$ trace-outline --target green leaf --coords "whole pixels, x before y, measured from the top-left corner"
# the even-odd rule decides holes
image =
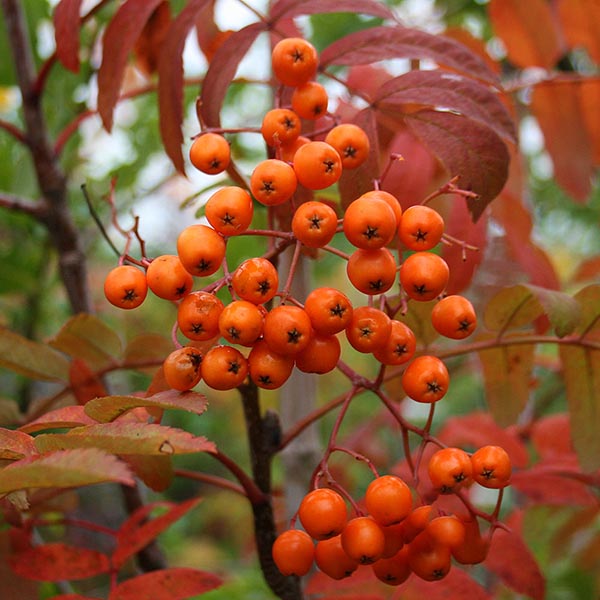
[[[187,392],[181,393],[174,390],[170,390],[145,398],[130,396],[109,396],[92,400],[85,404],[85,411],[89,417],[101,422],[111,422],[130,409],[138,407],[144,407],[164,409],[175,409],[184,410],[200,415],[207,409],[208,401],[204,395],[194,392]]]
[[[580,319],[580,306],[576,300],[564,293],[527,284],[520,284],[503,289],[490,300],[484,312],[484,322],[490,330],[503,332],[509,329],[516,329],[532,323],[538,317],[545,315],[549,320],[556,334],[560,337],[573,333]]]
[[[168,455],[201,452],[214,452],[216,448],[213,442],[179,429],[155,424],[114,422],[75,428],[64,434],[42,434],[35,438],[35,445],[39,452],[71,448],[94,447],[116,454]]]
[[[500,426],[507,426],[515,423],[523,410],[529,398],[531,374],[534,364],[535,344],[500,346],[480,351],[479,356],[482,364],[485,390],[487,403],[494,419]]]
[[[66,358],[46,345],[28,339],[5,328],[0,328],[0,365],[19,374],[29,378],[47,381],[69,381],[69,363]]]
[[[118,335],[98,318],[89,314],[81,313],[68,320],[56,335],[49,342],[50,346],[71,356],[83,359],[93,370],[102,369],[115,361],[120,355],[122,350],[121,341]]]
[[[600,429],[600,351],[588,348],[571,345],[560,345],[560,356],[562,361],[567,400],[570,414],[572,442],[583,469],[589,471],[600,468],[600,437],[598,433]]]
[[[25,458],[10,464],[1,471],[2,475],[0,479],[0,494],[30,488],[74,487],[110,481],[114,481],[133,486],[134,481],[127,466],[117,458],[97,448],[80,448],[50,453],[44,455]]]

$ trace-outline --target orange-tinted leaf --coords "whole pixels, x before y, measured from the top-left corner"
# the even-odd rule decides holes
[[[414,332],[417,339],[425,348],[440,336],[433,326],[431,320],[431,312],[436,302],[431,300],[430,302],[409,302],[406,315],[397,315],[395,318],[405,323]]]
[[[40,596],[40,584],[29,579],[18,576],[11,568],[8,562],[8,558],[17,549],[27,547],[26,535],[23,534],[23,529],[10,528],[9,530],[4,524],[0,532],[0,581],[2,585],[2,595],[8,600],[21,600],[38,599]],[[15,533],[17,538],[24,538],[22,546],[15,539]]]
[[[181,129],[183,120],[183,51],[186,39],[197,18],[200,11],[211,0],[190,0],[173,21],[164,40],[158,63],[158,72],[159,76],[158,93],[161,138],[166,152],[176,169],[181,173],[185,172],[182,152],[183,134]],[[203,88],[207,85],[205,80]]]
[[[98,110],[104,126],[108,132],[112,129],[114,109],[119,97],[128,57],[149,18],[162,0],[128,0],[119,7],[104,33],[102,62],[98,74]]]
[[[157,367],[161,365],[165,357],[172,351],[173,347],[172,341],[166,337],[158,334],[146,333],[132,338],[128,343],[124,351],[122,361],[123,367],[133,369],[155,371]]]
[[[580,101],[583,119],[592,149],[593,162],[595,166],[600,166],[600,119],[598,119],[597,107],[600,105],[600,78],[587,78],[580,83]]]
[[[534,357],[535,345],[525,345],[502,346],[480,351],[479,356],[483,368],[483,372],[486,400],[494,420],[501,426],[507,426],[515,423],[526,405],[530,392],[531,375],[534,364]]]
[[[593,147],[586,126],[588,117],[597,126],[597,119],[589,112],[584,115],[582,97],[583,92],[580,80],[563,77],[538,83],[534,88],[531,101],[531,109],[539,124],[544,136],[546,147],[553,161],[555,178],[560,186],[577,201],[585,201],[590,194],[594,170]]]
[[[566,40],[571,48],[582,47],[586,49],[590,56],[597,64],[600,63],[600,4],[595,0],[558,0],[557,4],[559,17]]]
[[[544,0],[529,0],[525,3],[517,0],[491,0],[488,10],[492,25],[496,35],[502,39],[506,48],[509,60],[518,67],[538,66],[548,69],[552,68],[560,57],[563,51],[562,39],[551,10],[549,3]]]
[[[414,576],[409,578],[407,582],[397,588],[394,594],[391,596],[392,600],[421,600],[426,597],[429,600],[441,600],[462,598],[472,600],[491,600],[492,596],[466,572],[459,568],[454,568],[444,577],[442,586],[439,582],[428,582]]]
[[[5,328],[0,328],[0,366],[8,369],[29,378],[47,381],[68,381],[69,362],[65,357],[46,345],[28,339]]]
[[[448,67],[459,72],[492,84],[497,85],[497,77],[477,55],[455,40],[415,29],[398,26],[393,27],[387,26],[375,27],[351,33],[336,41],[321,52],[321,66],[326,67],[330,65],[349,65],[367,64],[393,58],[431,59],[441,66]]]
[[[112,557],[113,564],[118,568],[124,564],[126,560],[146,546],[171,525],[199,504],[202,498],[196,498],[177,504],[171,505],[168,511],[154,518],[147,520],[149,512],[153,509],[154,505],[147,505],[137,511],[121,526],[116,536],[117,546]]]
[[[82,0],[61,0],[56,6],[53,16],[53,20],[55,32],[56,52],[57,57],[65,68],[73,72],[78,72],[80,64],[79,57],[80,6],[81,7]]]
[[[162,43],[165,37],[171,21],[170,3],[165,0],[163,0],[154,11],[146,23],[134,46],[134,51],[137,67],[142,71],[148,75],[154,73],[157,69]]]
[[[414,132],[440,160],[452,177],[459,176],[458,186],[474,192],[480,197],[468,201],[469,211],[474,222],[480,217],[486,207],[501,191],[508,177],[509,155],[505,143],[492,129],[482,123],[451,112],[440,112],[429,110],[422,110],[406,116],[405,121]]]
[[[14,554],[9,559],[12,569],[19,575],[38,581],[45,581],[54,582],[64,580],[76,580],[83,579],[108,572],[110,568],[109,558],[104,554],[97,551],[79,547],[71,546],[61,542],[55,542],[42,545]]]
[[[583,469],[591,471],[600,468],[600,437],[597,433],[600,429],[600,412],[598,408],[600,404],[600,351],[585,347],[561,345],[559,349],[563,367],[563,373],[570,416],[572,440]]]
[[[146,599],[159,600],[184,600],[219,587],[222,583],[222,579],[216,575],[190,568],[177,567],[144,574],[121,583],[112,590],[109,596],[109,600],[142,600]]]
[[[95,447],[117,454],[132,454],[167,455],[200,452],[213,452],[215,448],[214,443],[208,441],[203,437],[195,436],[188,432],[175,428],[154,424],[112,422],[75,428],[64,434],[42,434],[35,438],[36,447],[40,451],[57,450],[61,449]]]
[[[477,412],[462,416],[451,417],[447,419],[441,429],[436,436],[448,446],[465,447],[470,446],[474,449],[491,444],[503,447],[510,456],[513,467],[524,468],[529,462],[528,450],[515,430],[502,428],[496,424],[488,412]]]
[[[512,142],[516,142],[516,130],[513,120],[497,94],[487,87],[469,78],[439,69],[425,71],[415,70],[394,78],[382,85],[374,99],[378,109],[384,112],[402,110],[403,105],[418,105],[446,111],[450,110],[485,124],[505,139]]]
[[[501,68],[501,63],[493,58],[492,58],[487,49],[485,41],[475,36],[466,29],[462,27],[448,27],[444,32],[444,36],[454,39],[467,47],[476,54],[482,58],[490,70],[500,76]]]
[[[573,277],[573,280],[578,283],[585,282],[592,280],[598,280],[600,275],[600,256],[596,255],[582,261],[579,265]]]
[[[490,330],[504,332],[510,329],[516,329],[528,324],[541,315],[547,317],[557,336],[562,337],[573,332],[580,321],[580,304],[573,298],[564,293],[526,284],[517,284],[519,285],[504,288],[492,298],[485,309],[484,318],[486,325]]]
[[[111,481],[132,485],[134,482],[126,465],[115,457],[97,448],[84,448],[47,453],[43,455],[25,458],[10,464],[3,469],[0,481],[0,494],[28,488],[73,487]]]
[[[384,18],[394,19],[394,13],[388,8],[376,0],[279,0],[274,2],[269,15],[271,20],[275,23],[282,19],[286,19],[297,16],[318,13],[350,12],[360,14],[367,14]]]
[[[48,342],[50,346],[73,357],[84,360],[92,369],[99,370],[108,366],[118,358],[122,350],[121,341],[117,333],[97,317],[86,313],[81,313],[71,318],[63,325],[58,333]]]
[[[48,429],[69,428],[94,424],[96,421],[88,416],[81,405],[73,405],[53,410],[30,422],[20,427],[20,431],[27,433],[34,433]]]
[[[144,398],[133,396],[107,396],[90,401],[85,408],[86,413],[96,421],[105,422],[112,421],[130,409],[137,407],[185,410],[200,415],[207,409],[208,401],[204,395],[194,392],[178,392],[173,389]]]
[[[545,579],[533,555],[525,543],[521,533],[521,515],[519,514],[508,522],[510,532],[498,528],[494,533],[488,556],[485,563],[487,568],[501,578],[503,582],[513,590],[534,600],[543,600],[545,592]]]
[[[33,438],[22,431],[18,431],[2,428],[0,428],[0,459],[17,460],[35,454],[36,452]]]
[[[132,470],[139,479],[152,490],[158,492],[163,492],[169,487],[173,480],[174,474],[172,460],[170,456],[143,455],[122,455],[121,458],[130,466]]]
[[[216,127],[220,126],[220,113],[228,88],[236,73],[239,64],[260,33],[266,29],[265,23],[253,23],[230,35],[216,51],[207,71],[201,91],[201,113],[206,125]]]
[[[84,405],[93,398],[102,397],[107,394],[106,389],[100,377],[89,366],[82,358],[75,357],[71,362],[69,374],[71,390],[79,405]]]

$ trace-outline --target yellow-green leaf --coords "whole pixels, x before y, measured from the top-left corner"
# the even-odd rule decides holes
[[[527,403],[530,393],[531,372],[533,371],[535,344],[523,345],[500,346],[480,351],[479,356],[482,363],[486,400],[494,420],[501,426],[507,426],[515,423]]]
[[[117,333],[110,328],[98,318],[89,314],[81,313],[68,320],[54,337],[49,341],[49,345],[71,356],[82,359],[93,369],[102,369],[116,360],[120,356],[122,349],[121,341]]]
[[[201,452],[214,452],[216,448],[213,443],[200,436],[195,436],[188,432],[178,429],[157,424],[112,422],[75,428],[64,434],[41,434],[35,438],[35,445],[39,452],[71,448],[94,447],[116,454],[168,455]]]
[[[0,366],[6,368],[26,377],[33,379],[48,381],[68,381],[69,363],[65,357],[48,346],[39,342],[35,342],[5,328],[0,328]]]
[[[505,332],[510,329],[517,329],[529,324],[542,315],[546,315],[557,336],[562,337],[573,332],[578,324],[580,316],[580,306],[576,300],[564,293],[528,284],[520,284],[503,289],[490,300],[484,312],[484,321],[486,326],[493,331]]]
[[[167,409],[176,409],[188,411],[200,415],[207,409],[208,401],[204,395],[194,392],[178,392],[174,390],[168,390],[146,398],[131,396],[108,396],[91,400],[85,406],[85,411],[88,416],[100,422],[109,422],[114,420],[124,413],[133,408],[140,407]]]
[[[82,448],[61,451],[25,458],[10,464],[1,470],[0,485],[0,494],[30,488],[75,487],[110,481],[133,485],[134,481],[126,464],[115,457],[97,448]]]

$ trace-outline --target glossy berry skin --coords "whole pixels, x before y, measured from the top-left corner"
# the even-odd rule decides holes
[[[104,293],[107,300],[113,305],[119,308],[126,309],[131,309],[136,308],[141,305],[147,295],[148,286],[145,273],[141,270],[131,265],[121,265],[111,270],[107,275],[104,282]]]
[[[226,139],[221,135],[216,133],[209,132],[201,135],[195,138],[190,148],[190,160],[194,167],[207,174],[217,174],[222,172],[229,166],[231,155],[230,146]]]
[[[246,346],[252,346],[262,334],[264,319],[264,315],[263,308],[250,302],[243,300],[237,300],[231,302],[224,308],[219,316],[218,326],[221,336],[231,343]]]
[[[298,116],[293,110],[282,108],[275,108],[268,111],[264,116],[261,126],[261,133],[266,143],[270,146],[276,146],[280,144],[289,144],[299,137],[301,130],[301,124]]]
[[[233,272],[231,282],[233,289],[239,298],[246,300],[255,304],[262,304],[267,302],[273,298],[276,294],[278,289],[279,281],[277,270],[271,262],[266,259],[259,257],[254,257],[246,260],[239,265],[237,269]]]
[[[333,238],[336,232],[337,226],[337,216],[334,209],[330,206],[318,201],[309,201],[300,205],[296,210],[292,218],[292,231],[298,240],[310,248],[320,248],[328,244]]]
[[[391,557],[380,559],[372,565],[373,572],[380,581],[392,586],[398,586],[408,579],[412,572],[408,559],[409,546],[404,546]]]
[[[194,276],[203,277],[212,275],[220,268],[226,253],[226,246],[224,238],[216,231],[210,227],[202,224],[196,224],[186,227],[179,235],[177,241],[177,253],[181,262],[186,270]]]
[[[284,161],[276,159],[268,159],[259,163],[253,171],[250,180],[250,188],[253,195],[257,201],[266,206],[276,206],[285,202],[290,199],[296,190],[297,186],[297,180],[296,175],[292,167]]]
[[[432,309],[431,317],[431,321],[435,330],[442,335],[451,339],[463,339],[471,335],[477,326],[477,318],[474,307],[468,299],[459,295],[451,295],[441,299]]]
[[[431,252],[416,252],[407,258],[403,263],[400,270],[400,282],[404,291],[408,297],[416,301],[430,301],[441,295],[448,283],[449,277],[449,267],[443,258]]]
[[[427,525],[426,530],[433,542],[447,546],[451,549],[461,546],[464,542],[465,538],[465,525],[459,518],[453,515],[443,515],[432,518]]]
[[[268,312],[265,318],[263,328],[263,338],[272,351],[279,354],[293,356],[303,351],[308,345],[311,338],[312,330],[310,319],[304,310],[294,305],[280,305]]]
[[[250,378],[259,388],[266,389],[276,389],[282,386],[292,373],[294,366],[294,357],[280,355],[272,351],[264,340],[260,338],[253,346],[248,356],[248,361]]]
[[[381,526],[388,526],[401,522],[412,511],[412,494],[410,488],[403,480],[398,477],[390,475],[385,475],[377,478],[372,481],[367,488],[365,495],[365,505],[372,518]]]
[[[512,470],[510,457],[506,451],[500,446],[489,445],[480,448],[471,455],[471,461],[473,472],[473,479],[482,486],[487,488],[498,489],[505,487],[509,484]]]
[[[385,547],[385,537],[381,528],[374,519],[367,517],[356,517],[348,521],[341,534],[341,538],[342,546],[347,555],[361,564],[371,564],[377,561],[383,554]]]
[[[152,260],[147,269],[146,276],[148,286],[155,295],[166,300],[175,301],[179,300],[191,292],[193,285],[193,276],[185,269],[176,255],[161,255]]]
[[[467,565],[480,564],[486,559],[489,548],[489,538],[484,538],[481,534],[478,519],[474,516],[461,519],[464,526],[464,540],[462,544],[456,546],[451,549],[453,558],[460,564]]]
[[[382,347],[373,351],[374,357],[380,362],[385,365],[401,365],[411,360],[416,350],[416,337],[414,333],[405,323],[392,319],[391,324],[392,328],[389,337]]]
[[[337,182],[341,175],[342,171],[342,165],[340,157],[336,150],[327,143],[320,141],[312,141],[299,147],[296,152],[293,161],[293,167],[299,182],[305,187],[311,190],[319,190],[327,188]]]
[[[412,572],[425,581],[438,581],[444,578],[450,570],[451,566],[451,551],[447,546],[435,543],[429,536],[425,530],[417,536],[410,544],[408,548],[408,561]]]
[[[246,358],[242,355],[240,351],[233,347],[225,345],[218,345],[210,349],[204,357],[201,367],[202,378],[207,385],[213,389],[222,391],[233,389],[241,385],[244,381],[248,373],[248,364]]]
[[[307,82],[315,76],[318,63],[318,53],[314,46],[304,39],[297,37],[283,38],[273,47],[271,61],[273,72],[276,78],[284,85],[295,87],[299,86]]]
[[[326,136],[325,141],[336,149],[342,160],[342,165],[344,169],[353,169],[358,167],[365,162],[369,155],[370,145],[369,139],[365,131],[356,125],[350,123],[346,123],[335,126],[331,129]]]
[[[307,373],[325,374],[333,370],[336,366],[341,355],[341,346],[338,338],[334,335],[324,335],[313,331],[309,342],[305,349],[295,355],[295,359],[296,367],[301,371]]]
[[[218,335],[219,331],[219,319],[224,307],[220,299],[215,295],[207,292],[198,291],[189,294],[181,301],[178,307],[177,318],[179,328],[183,334],[189,339],[197,341],[206,341],[211,339]]]
[[[318,568],[329,577],[336,580],[340,580],[350,576],[353,572],[357,570],[359,563],[355,560],[349,557],[344,550],[341,543],[341,535],[338,535],[318,542],[315,549],[315,562]]]
[[[276,539],[272,548],[272,556],[275,563],[280,572],[285,576],[293,575],[300,576],[306,575],[309,571],[313,563],[315,550],[313,541],[307,533],[301,530],[294,529],[290,529],[281,533]]]
[[[441,240],[444,229],[444,220],[438,212],[428,206],[420,205],[415,205],[406,209],[400,222],[398,232],[401,242],[409,249],[417,251],[425,251],[434,248]]]
[[[353,312],[353,308],[349,299],[344,293],[337,289],[332,287],[320,287],[311,291],[305,300],[304,309],[310,318],[312,326],[318,333],[325,335],[330,335],[338,333],[344,330],[351,323]]]
[[[451,493],[456,491],[472,480],[472,466],[470,456],[464,451],[458,448],[450,447],[438,450],[431,457],[428,464],[428,473],[432,484],[436,490],[443,494]]]
[[[370,295],[376,295],[384,293],[391,289],[396,279],[396,262],[393,255],[387,248],[371,249],[363,249],[359,248],[350,255],[347,265],[346,270],[349,280],[356,289],[365,294]]]
[[[180,391],[186,391],[191,389],[201,381],[201,372],[202,354],[198,349],[191,347],[183,347],[173,351],[165,360],[163,364],[163,374],[168,385],[173,389]]]
[[[300,86],[295,88],[291,98],[292,110],[303,119],[314,120],[326,114],[328,103],[328,94],[324,87],[320,84],[314,81],[310,81]]]
[[[394,212],[387,202],[381,199],[360,197],[349,204],[344,214],[343,227],[344,233],[349,242],[358,248],[372,249],[381,248],[390,243],[396,233],[396,218]]]
[[[253,217],[253,205],[251,195],[245,190],[236,186],[226,186],[213,193],[205,205],[205,216],[212,227],[220,234],[226,236],[231,236],[238,235],[246,231],[250,225]]]
[[[319,488],[308,493],[301,502],[298,511],[298,516],[303,527],[310,536],[317,540],[323,540],[340,534],[347,522],[347,509],[345,501],[340,494],[329,488]]]
[[[345,331],[347,339],[351,346],[356,350],[363,353],[372,353],[384,347],[391,333],[392,329],[391,320],[388,315],[379,309],[369,306],[361,306],[353,309],[352,317]]]
[[[448,390],[450,380],[448,371],[443,362],[437,357],[428,355],[424,355],[416,358],[409,363],[402,376],[401,380],[402,386],[407,396],[418,402],[427,403],[437,402],[444,397]]]

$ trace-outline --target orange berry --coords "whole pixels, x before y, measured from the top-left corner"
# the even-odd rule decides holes
[[[111,270],[107,275],[104,282],[104,293],[107,300],[112,304],[117,307],[125,309],[132,309],[140,306],[146,297],[148,287],[146,275],[142,270],[130,265],[121,265]]]
[[[180,391],[186,391],[191,389],[201,381],[201,372],[202,354],[198,349],[191,347],[182,347],[171,352],[163,363],[163,374],[168,385],[173,389]]]
[[[321,141],[312,141],[299,147],[294,156],[293,163],[293,167],[299,182],[305,187],[311,190],[318,190],[326,188],[337,182],[342,172],[342,166],[340,157],[337,151],[330,145]]]
[[[488,445],[480,448],[471,456],[471,460],[473,471],[473,479],[482,486],[488,488],[497,489],[505,487],[509,485],[512,469],[510,457],[503,447],[492,445]]]
[[[310,318],[312,326],[316,332],[325,335],[331,335],[342,331],[348,326],[352,319],[353,309],[351,302],[344,293],[335,288],[329,287],[320,287],[311,291],[305,300],[304,309]]]
[[[278,354],[295,356],[309,345],[312,333],[312,329],[309,317],[303,309],[292,305],[280,305],[269,311],[264,320],[263,333],[263,338],[271,350]]]
[[[206,341],[216,337],[219,333],[219,318],[223,309],[223,304],[219,298],[213,294],[201,291],[189,293],[181,302],[178,307],[177,318],[178,325],[183,335],[190,339],[197,341]]]
[[[441,299],[432,309],[431,317],[431,321],[434,328],[437,332],[446,337],[453,339],[463,339],[472,334],[477,324],[477,317],[473,306],[469,300],[462,296],[458,295],[451,295]]]
[[[249,193],[242,188],[235,186],[226,186],[215,192],[208,200],[205,205],[205,216],[212,227],[220,234],[226,236],[238,235],[246,231],[250,225],[253,217],[253,206],[252,199]]]
[[[387,526],[399,523],[412,511],[412,494],[410,489],[406,483],[398,477],[390,475],[385,475],[373,480],[367,488],[365,495],[365,505],[369,513],[376,522],[382,526]]]
[[[296,210],[292,218],[292,231],[298,240],[306,246],[313,248],[318,248],[327,245],[333,238],[337,229],[337,215],[332,207],[322,202],[316,201],[309,201],[300,205]]]
[[[419,251],[429,250],[436,246],[441,240],[444,229],[444,220],[438,212],[428,206],[422,205],[413,205],[403,213],[403,217],[399,224],[398,234],[401,241],[408,249]]]
[[[347,509],[345,501],[340,494],[330,488],[319,488],[310,492],[302,499],[298,511],[298,516],[306,532],[313,538],[317,540],[323,540],[338,535],[344,528],[347,522]]]
[[[146,277],[148,286],[155,295],[166,300],[177,301],[189,294],[193,286],[193,277],[183,266],[178,256],[174,255],[163,255],[155,258],[148,266],[146,273]]]
[[[402,287],[409,298],[418,301],[429,301],[434,299],[440,295],[446,287],[449,279],[449,267],[442,257],[430,252],[416,252],[408,257],[403,263],[400,270],[400,280]]]
[[[199,224],[195,224],[185,228],[179,235],[177,241],[177,253],[181,262],[186,270],[194,276],[208,276],[214,274],[220,267],[226,254],[226,243],[222,236],[209,226]]]
[[[194,167],[207,174],[217,174],[222,172],[229,166],[231,153],[230,146],[226,139],[220,134],[209,132],[200,135],[194,139],[190,148],[190,160]]]
[[[368,157],[370,148],[369,138],[363,129],[354,124],[347,123],[338,125],[332,128],[325,137],[325,141],[336,149],[342,160],[342,165],[344,169],[353,169],[363,164]]]
[[[430,479],[434,487],[442,494],[450,493],[456,491],[465,484],[471,481],[472,473],[472,466],[470,456],[464,451],[458,448],[449,447],[436,451],[431,457],[428,464],[428,471]]]
[[[293,111],[303,119],[314,120],[326,114],[328,102],[328,94],[324,87],[320,84],[314,81],[310,81],[300,86],[296,87],[292,95],[291,102]]]
[[[231,283],[234,291],[241,299],[249,301],[255,304],[262,304],[267,302],[273,298],[277,292],[279,283],[277,270],[271,262],[264,258],[258,257],[245,260],[233,273]]]
[[[272,351],[264,340],[260,339],[253,346],[248,356],[249,372],[251,380],[260,388],[265,389],[276,389],[281,387],[290,376],[294,367],[294,356],[283,356]]]
[[[344,214],[343,225],[344,234],[351,243],[358,248],[373,249],[381,248],[389,243],[395,235],[397,226],[394,212],[386,201],[374,198],[366,198],[361,196],[349,204]]]
[[[348,521],[341,534],[341,538],[342,546],[347,555],[361,564],[371,564],[377,561],[382,556],[385,546],[385,537],[383,531],[376,521],[369,517],[356,517]]]
[[[261,133],[266,143],[270,146],[275,146],[292,143],[300,135],[301,129],[301,123],[297,114],[293,110],[282,108],[274,108],[265,113],[261,126]]]
[[[374,350],[373,355],[378,361],[385,365],[400,365],[409,361],[413,356],[416,350],[416,337],[413,331],[407,325],[400,321],[391,320],[391,332],[384,345]]]
[[[316,73],[318,62],[318,53],[312,44],[301,38],[294,37],[281,39],[273,48],[271,60],[273,72],[276,78],[284,85],[296,87],[305,83],[314,77]]]
[[[293,529],[285,531],[278,536],[275,541],[272,548],[272,556],[275,563],[280,572],[285,576],[293,575],[300,576],[306,575],[309,571],[313,563],[315,550],[313,541],[307,533],[301,530]]]
[[[252,173],[250,181],[250,188],[253,195],[261,204],[268,206],[275,206],[283,203],[292,197],[297,187],[297,179],[293,168],[285,162],[277,159],[268,159],[259,163],[255,168]]]
[[[437,357],[428,355],[424,355],[416,358],[408,365],[403,374],[401,380],[402,386],[407,396],[418,402],[427,403],[437,402],[446,394],[449,386],[449,374],[447,369],[443,362]]]
[[[349,258],[346,269],[349,280],[356,289],[363,293],[370,295],[376,295],[384,293],[392,287],[396,279],[396,262],[393,255],[387,248],[369,249],[358,248]]]
[[[248,367],[246,358],[235,348],[225,345],[219,345],[212,348],[207,352],[203,359],[201,366],[201,370],[202,378],[208,386],[216,390],[228,390],[233,389],[242,384],[248,373]]]

